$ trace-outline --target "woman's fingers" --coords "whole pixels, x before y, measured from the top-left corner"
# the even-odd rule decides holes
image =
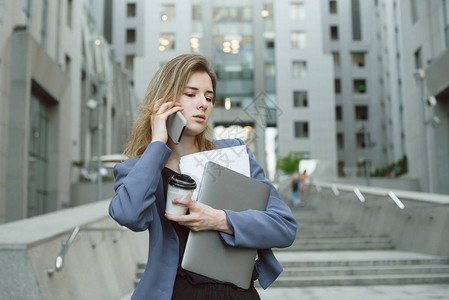
[[[154,141],[161,141],[165,143],[167,142],[168,138],[166,123],[168,117],[178,111],[182,111],[183,109],[180,104],[176,103],[172,107],[173,103],[170,102],[166,102],[161,105],[156,114],[151,115],[152,139]]]
[[[223,219],[226,220],[226,216],[224,212],[220,211],[216,210],[209,206],[190,199],[184,199],[178,198],[173,200],[174,204],[182,205],[189,208],[189,215],[175,215],[166,213],[166,218],[172,221],[178,222],[178,224],[186,226],[191,230],[195,231],[212,230],[216,230],[225,231],[220,228],[225,227],[220,225],[223,221]],[[222,216],[218,214],[222,212]]]
[[[198,202],[187,198],[174,198],[172,201],[173,204],[178,204],[184,206],[188,208],[193,208],[193,206]]]
[[[176,111],[178,110],[174,108],[180,108],[181,106],[179,103],[175,102],[176,103],[169,102],[165,102],[161,104],[159,108],[155,114],[153,114],[154,116],[159,115],[166,114],[164,113],[171,112]],[[171,113],[169,113],[170,116]]]

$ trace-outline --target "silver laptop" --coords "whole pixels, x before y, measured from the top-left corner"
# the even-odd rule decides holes
[[[232,247],[226,244],[217,231],[206,231],[196,232],[190,231],[182,263],[183,269],[224,282],[230,282],[244,289],[249,289],[257,250],[248,248]],[[271,189],[268,185],[246,176],[212,162],[208,162],[205,167],[199,192],[198,201],[217,209],[229,209],[235,211],[243,211],[248,209],[265,210]]]

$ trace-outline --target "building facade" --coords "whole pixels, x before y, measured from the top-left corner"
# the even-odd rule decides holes
[[[391,148],[386,145],[388,130],[385,124],[385,102],[382,85],[383,85],[382,68],[378,58],[383,56],[379,49],[381,45],[377,35],[377,17],[374,13],[375,1],[345,0],[322,0],[323,30],[323,35],[326,52],[331,54],[333,58],[335,104],[337,153],[338,159],[338,175],[347,177],[362,176],[367,176],[369,172],[388,163],[388,158],[394,150],[394,144]]]
[[[117,67],[109,47],[96,29],[85,3],[81,1],[40,0],[36,1],[1,1],[0,6],[0,89],[1,93],[0,110],[0,135],[1,139],[0,164],[0,223],[11,221],[52,211],[71,205],[70,192],[72,183],[79,181],[79,171],[96,153],[96,134],[103,129],[104,153],[113,153],[122,149],[124,141],[119,133],[132,123],[135,99],[125,73]],[[86,104],[89,99],[97,99],[105,112],[102,124],[96,119],[97,113],[89,111]],[[129,112],[117,109],[127,107]]]
[[[149,81],[161,65],[177,55],[185,53],[201,53],[212,59],[219,80],[217,88],[217,100],[212,117],[212,124],[216,129],[216,138],[226,138],[229,132],[244,137],[262,166],[266,166],[265,144],[279,142],[277,155],[285,156],[289,151],[300,152],[306,157],[320,159],[332,175],[336,173],[334,99],[331,86],[332,80],[330,76],[332,69],[330,56],[324,54],[321,40],[320,21],[320,4],[315,1],[302,1],[303,7],[296,8],[301,16],[291,15],[290,10],[297,1],[290,2],[234,0],[224,2],[195,0],[187,1],[146,1],[112,0],[112,42],[123,63],[132,72],[130,76],[139,99],[143,99]],[[279,137],[265,142],[267,127],[277,128]],[[105,12],[110,5],[105,0],[100,8]],[[304,33],[307,29],[307,45],[304,44]],[[308,13],[307,22],[301,18],[304,13]],[[308,64],[307,73],[302,67]],[[223,128],[229,129],[225,134]]]
[[[405,157],[408,163],[408,172],[403,176],[418,180],[421,191],[449,193],[446,182],[449,178],[448,161],[449,157],[446,92],[449,81],[446,70],[448,65],[446,56],[448,45],[448,0],[412,1],[381,0],[371,1],[349,0],[323,0],[324,39],[326,51],[332,53],[334,60],[338,161],[338,172],[340,176],[365,176],[367,168],[371,171],[399,161]],[[387,175],[395,176],[394,171]]]
[[[322,9],[320,1],[274,1],[274,8],[275,16],[276,87],[277,102],[282,112],[278,122],[279,136],[279,153],[282,157],[290,152],[300,152],[304,158],[319,159],[323,174],[330,177],[335,176],[337,167],[335,105],[334,86],[333,81],[334,73],[331,55],[325,52],[322,34],[323,28]]]
[[[404,110],[406,149],[409,160],[409,176],[418,178],[423,191],[448,194],[449,190],[447,183],[449,179],[449,27],[449,0],[413,1],[396,1],[400,10],[402,31],[401,40],[403,52],[402,59],[402,69],[403,73],[402,90],[404,101]]]

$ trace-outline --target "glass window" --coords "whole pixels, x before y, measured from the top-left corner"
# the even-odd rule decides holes
[[[365,143],[365,134],[363,133],[356,133],[356,147],[359,148],[365,148],[366,144]]]
[[[291,32],[291,44],[292,48],[297,48],[301,49],[305,48],[306,42],[306,33],[303,31],[293,31],[295,32]]]
[[[217,35],[213,37],[213,43],[214,51],[218,51],[231,54],[238,54],[241,50],[245,51],[248,47],[252,45],[252,36],[226,36],[226,38],[221,35]]]
[[[354,67],[364,67],[365,65],[365,53],[363,52],[352,52],[351,55],[352,59],[352,63]]]
[[[358,41],[362,39],[361,26],[360,6],[360,1],[358,0],[352,0],[352,26],[353,40]]]
[[[263,9],[261,13],[262,17],[266,20],[273,20],[273,4],[271,3],[265,3],[263,7]]]
[[[449,1],[447,0],[443,0],[443,22],[445,38],[445,42],[446,48],[449,48]]]
[[[265,47],[268,49],[274,49],[275,47],[275,43],[274,38],[265,38]]]
[[[341,92],[341,79],[335,79],[334,82],[334,86],[335,92],[336,94],[340,94]]]
[[[331,26],[330,28],[330,32],[331,40],[337,40],[339,39],[339,35],[338,28],[337,26]]]
[[[136,3],[127,3],[127,17],[135,17],[136,15]]]
[[[309,126],[308,122],[294,122],[294,132],[295,138],[308,138],[309,136]]]
[[[415,51],[414,55],[415,67],[416,70],[421,69],[423,65],[422,60],[421,48],[419,48]]]
[[[368,107],[366,105],[362,105],[360,106],[355,106],[355,119],[358,120],[368,120]]]
[[[251,7],[247,6],[246,7],[242,7],[238,10],[238,14],[237,21],[240,22],[251,22],[252,20],[252,12]]]
[[[305,18],[305,10],[304,3],[291,3],[290,8],[290,18],[293,20],[304,20]]]
[[[304,78],[307,74],[307,63],[304,61],[294,61],[292,71],[293,69],[292,76],[295,78]]]
[[[127,29],[126,34],[126,43],[135,43],[136,41],[136,30],[134,29]]]
[[[296,107],[308,107],[308,95],[307,91],[294,91],[293,94],[293,106]]]
[[[353,93],[358,94],[362,94],[366,93],[366,80],[364,79],[355,79],[353,82]]]
[[[344,161],[338,161],[338,176],[340,177],[344,177],[345,175],[344,171],[345,163]]]
[[[67,3],[67,26],[70,27],[72,26],[72,16],[73,4],[72,0],[68,0]]]
[[[411,14],[412,25],[413,24],[417,22],[418,18],[417,0],[410,0]]]
[[[251,22],[252,20],[252,14],[251,7],[247,6],[245,7],[215,7],[213,13],[213,21],[216,22]]]
[[[338,52],[334,52],[332,53],[333,57],[334,67],[340,67],[340,56]]]
[[[216,64],[215,67],[215,73],[216,73],[219,80],[248,80],[252,79],[253,75],[253,67],[248,64]]]
[[[329,10],[330,14],[336,14],[337,12],[337,1],[333,0],[329,1]]]
[[[337,133],[337,148],[339,149],[343,149],[344,147],[344,137],[343,133]]]
[[[266,62],[265,65],[265,78],[275,78],[276,74],[276,70],[275,63],[271,62]]]
[[[163,22],[170,21],[174,21],[175,19],[175,6],[172,4],[162,4],[161,7],[161,19]]]
[[[213,13],[213,22],[227,22],[228,20],[228,10],[227,8],[219,7],[215,7]]]
[[[163,51],[175,49],[175,34],[171,33],[162,33],[160,34],[159,43],[159,51]]]
[[[202,37],[201,39],[200,35],[196,35],[191,37],[190,42],[192,52],[196,53],[201,51],[201,45]]]
[[[125,62],[126,69],[131,70],[135,69],[134,68],[134,55],[126,55]]]
[[[42,13],[41,32],[41,42],[43,47],[45,48],[46,44],[47,31],[48,7],[48,0],[44,0],[42,4]],[[0,1],[0,21],[3,13],[3,1]]]
[[[70,76],[71,70],[71,60],[70,55],[69,57],[66,53],[65,58],[65,71],[68,76]]]
[[[28,159],[28,182],[27,217],[30,217],[48,212],[49,208],[49,195],[48,182],[53,179],[49,177],[49,159],[50,161],[48,146],[50,145],[53,138],[49,133],[50,125],[50,114],[51,108],[44,97],[33,93],[31,97],[30,108],[30,120],[29,125],[30,132],[29,136]]]
[[[336,105],[336,120],[339,121],[343,120],[343,115],[342,108],[339,104],[337,107]]]
[[[192,20],[197,21],[201,21],[202,19],[202,7],[199,5],[193,5],[192,8]]]

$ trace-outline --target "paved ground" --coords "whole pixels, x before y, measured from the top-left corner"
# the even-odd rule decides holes
[[[414,300],[449,299],[449,285],[402,285],[400,286],[363,286],[323,287],[284,288],[268,288],[267,290],[257,289],[262,300],[350,300]]]
[[[271,288],[264,290],[259,288],[257,289],[262,300],[351,300],[422,300],[449,299],[449,285],[403,285],[399,286],[356,286],[350,287],[346,286],[340,287],[314,287],[292,288]],[[130,300],[131,293],[120,299],[121,300]]]
[[[322,261],[333,260],[338,261],[345,260],[343,261],[354,260],[365,260],[369,261],[386,259],[390,260],[399,259],[420,259],[443,258],[447,258],[443,256],[437,256],[397,250],[388,250],[374,251],[366,250],[364,251],[313,251],[293,252],[295,251],[274,252],[277,259],[281,264],[285,261]]]

